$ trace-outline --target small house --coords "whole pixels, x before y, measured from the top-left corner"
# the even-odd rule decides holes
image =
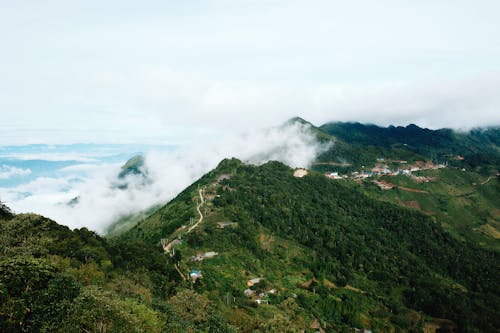
[[[205,258],[212,258],[217,255],[218,255],[218,253],[213,251],[210,251],[203,254],[204,259]]]
[[[255,291],[251,289],[248,289],[244,290],[244,295],[248,297],[250,297],[254,295],[255,295],[256,291]]]
[[[237,223],[233,222],[217,222],[217,227],[221,229],[224,229],[226,227],[231,226]]]
[[[263,279],[261,278],[253,278],[255,279],[251,279],[247,281],[247,286],[250,287],[251,287],[258,283]]]
[[[189,274],[190,278],[194,281],[193,282],[197,280],[197,279],[201,279],[203,276],[201,271],[192,269]]]
[[[332,172],[326,175],[326,176],[331,179],[340,179],[343,177],[339,176],[338,172]]]

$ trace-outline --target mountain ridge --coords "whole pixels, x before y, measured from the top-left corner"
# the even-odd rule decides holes
[[[252,166],[234,158],[225,159],[167,203],[147,214],[138,217],[119,234],[104,238],[84,228],[72,231],[51,220],[32,214],[13,214],[0,204],[0,327],[2,331],[125,331],[162,332],[296,332],[409,331],[496,332],[499,326],[500,297],[497,286],[500,269],[500,252],[470,235],[469,225],[495,229],[498,186],[496,156],[497,130],[462,136],[410,126],[399,129],[383,129],[361,125],[315,126],[301,118],[293,118],[289,123],[309,127],[316,140],[334,140],[335,144],[319,156],[312,168],[295,170],[276,160]],[[415,143],[423,135],[422,144],[408,147],[398,140],[416,134]],[[461,222],[469,224],[445,226],[465,213],[459,206],[472,212]],[[125,170],[141,170],[143,162],[132,159]],[[476,153],[494,156],[487,160],[478,159],[466,164]],[[392,174],[392,168],[407,166],[408,174]],[[445,167],[437,169],[436,159],[444,159]],[[367,141],[367,133],[376,133]],[[462,153],[466,147],[472,154]]]
[[[301,227],[308,225],[308,216],[315,216],[315,214],[324,214],[328,205],[335,211],[341,209],[336,219],[345,219],[350,210],[353,217],[344,221],[351,221],[340,229],[336,229],[347,236],[347,239],[355,237],[350,241],[346,241],[342,251],[348,251],[342,254],[338,253],[337,259],[323,256],[322,253],[328,253],[332,248],[338,252],[342,243],[336,244],[331,237],[336,233],[331,231],[318,232],[318,227],[309,226],[303,231],[311,230],[312,233],[297,234],[296,238],[293,238],[293,242],[297,242],[307,249],[311,250],[308,265],[304,259],[301,260],[304,267],[309,267],[313,280],[321,280],[331,274],[326,268],[319,268],[325,264],[327,268],[338,267],[333,271],[345,272],[335,278],[329,277],[335,285],[347,286],[353,284],[359,287],[364,285],[362,289],[380,290],[376,294],[380,295],[385,288],[379,289],[374,285],[372,280],[365,275],[367,272],[361,274],[358,266],[344,266],[350,262],[345,262],[348,253],[355,253],[360,258],[356,260],[370,260],[362,263],[367,269],[370,261],[374,259],[372,256],[380,251],[373,248],[367,252],[358,244],[373,244],[368,247],[379,242],[371,238],[379,232],[377,228],[373,229],[367,234],[365,229],[370,223],[367,221],[360,224],[353,223],[362,218],[363,214],[348,208],[354,204],[360,209],[375,204],[374,210],[366,211],[364,214],[394,214],[396,225],[387,224],[384,221],[387,216],[378,222],[396,233],[400,241],[409,244],[416,241],[412,253],[419,253],[417,256],[428,257],[433,259],[424,259],[427,264],[421,263],[419,259],[413,264],[415,267],[426,267],[429,263],[431,266],[419,271],[419,275],[423,274],[428,278],[416,278],[413,283],[411,279],[405,283],[413,284],[421,286],[417,288],[422,288],[427,291],[429,288],[438,290],[443,289],[457,297],[454,301],[460,303],[464,308],[458,308],[450,303],[443,304],[444,308],[453,307],[453,310],[449,312],[444,317],[452,315],[454,313],[453,318],[448,318],[458,322],[459,318],[455,316],[460,312],[463,316],[468,317],[464,312],[471,308],[463,305],[471,301],[466,301],[463,297],[471,297],[462,294],[445,282],[447,278],[435,280],[436,286],[426,285],[430,280],[435,279],[423,272],[436,270],[443,274],[443,272],[453,272],[455,269],[446,263],[449,261],[457,263],[468,258],[466,263],[464,262],[457,265],[465,267],[472,265],[477,268],[472,268],[465,273],[458,273],[453,279],[458,278],[460,282],[453,282],[467,290],[476,283],[471,283],[461,279],[467,277],[467,279],[478,274],[483,274],[483,278],[487,276],[492,277],[496,275],[493,272],[487,273],[484,271],[484,265],[479,264],[479,255],[465,254],[472,249],[477,249],[473,251],[485,251],[470,243],[464,243],[461,245],[440,228],[431,218],[408,209],[403,209],[391,204],[389,207],[387,204],[377,204],[376,201],[371,201],[360,192],[354,188],[330,181],[321,174],[313,172],[303,178],[292,177],[293,170],[278,162],[269,162],[260,166],[247,166],[236,160],[225,160],[215,169],[196,182],[196,188],[209,186],[205,191],[213,191],[215,189],[213,200],[209,212],[205,219],[206,225],[195,233],[182,236],[182,244],[177,247],[177,251],[195,254],[191,248],[194,247],[199,249],[198,251],[216,251],[219,254],[227,251],[237,251],[230,247],[220,245],[220,242],[214,242],[210,237],[215,237],[218,233],[216,225],[217,221],[237,221],[238,227],[229,231],[234,234],[231,241],[225,238],[223,243],[248,244],[250,252],[246,255],[251,256],[249,253],[255,252],[262,261],[265,251],[262,253],[262,242],[253,238],[260,233],[264,239],[272,239],[273,237],[282,237],[295,232],[291,230],[300,230]],[[283,214],[294,214],[285,206],[276,211],[276,208],[281,206],[280,202],[285,201],[288,202],[287,206],[294,207],[294,209],[300,211],[300,204],[308,195],[312,195],[312,191],[318,191],[314,189],[323,188],[325,185],[327,188],[333,186],[334,191],[321,191],[322,195],[327,193],[336,193],[336,195],[349,196],[349,199],[346,201],[336,196],[331,196],[328,201],[321,201],[321,195],[315,199],[313,194],[311,205],[321,205],[324,208],[320,210],[307,208],[304,217],[299,218],[302,222],[292,227],[286,224],[276,224],[278,221],[286,221]],[[169,230],[181,229],[184,222],[188,220],[187,216],[184,217],[184,221],[174,218],[178,212],[190,206],[194,207],[193,202],[188,200],[188,193],[191,191],[191,198],[195,198],[195,188],[186,191],[168,205],[171,207],[178,207],[169,209],[168,207],[162,210],[160,220],[163,220],[163,224],[173,223]],[[209,284],[217,283],[213,280],[218,271],[222,272],[227,270],[224,266],[217,266],[215,263],[232,262],[231,258],[224,256],[223,259],[211,260],[201,266],[198,264],[190,265],[190,261],[181,260],[186,270],[189,267],[196,267],[197,271],[202,268],[201,272],[211,272],[212,276],[204,274],[199,290],[209,291],[206,289]],[[432,304],[443,302],[443,295],[431,298],[423,304],[418,303],[419,297],[422,297],[419,290],[415,295],[415,290],[411,289],[404,293],[404,302],[410,302],[420,311],[433,308]],[[425,225],[430,228],[428,231],[419,230],[410,232],[410,237],[407,239],[408,231],[405,228],[398,230],[401,217],[395,217],[400,215],[405,216],[405,219],[417,219],[419,222],[405,224],[407,227],[423,226]],[[390,251],[397,257],[403,258],[402,254],[408,250],[394,250],[400,246],[395,237],[391,241],[387,238],[390,235],[385,231],[382,239],[386,238],[384,247],[388,252],[388,244],[394,243],[395,249]],[[138,225],[138,229],[142,230],[142,233],[131,228],[129,235],[135,233],[135,237],[142,238],[149,228],[147,219],[141,224]],[[233,294],[237,294],[238,279],[235,280],[226,277],[228,285],[225,288],[233,291]],[[493,260],[492,263],[496,261],[497,264],[490,267],[497,267],[493,269],[498,270],[498,255],[487,252],[485,260]],[[262,205],[267,208],[262,211],[258,202],[270,195],[269,199],[273,197],[280,199],[277,201],[271,201]],[[389,278],[388,272],[378,271],[377,274],[381,276],[373,275],[372,278],[385,280]],[[454,250],[448,249],[446,256],[450,255],[455,259],[437,255],[450,245]],[[221,175],[230,175],[230,177],[215,185],[217,178]],[[331,323],[335,322],[335,325],[340,325],[332,316],[329,320],[323,312],[323,319]],[[386,268],[401,266],[401,262],[389,264],[389,261],[385,264]],[[437,240],[430,241],[426,235],[432,234],[434,238],[439,237],[441,244],[439,246]],[[411,265],[404,269],[408,269],[404,276],[413,276]],[[491,280],[487,283],[490,287],[487,288],[493,293],[495,283]],[[308,309],[315,313],[322,313],[322,308],[312,308]],[[305,183],[312,182],[314,185],[308,188],[303,187]],[[443,312],[434,312],[431,310],[431,315],[444,315]],[[208,263],[214,263],[216,268],[207,268]],[[460,322],[460,328],[472,324]],[[149,238],[149,241],[157,241],[158,234],[155,237]],[[288,286],[297,293],[297,286]],[[375,301],[369,297],[365,301],[369,303]],[[287,289],[282,285],[277,288],[283,291]],[[300,188],[300,191],[292,190],[291,186]],[[376,261],[384,262],[383,256],[377,259]],[[291,242],[292,240],[285,236],[285,242]],[[285,193],[278,188],[283,187],[287,189]],[[411,255],[404,260],[414,260]],[[329,229],[328,224],[319,224]],[[321,235],[326,232],[324,242]],[[332,264],[338,260],[341,265]],[[309,240],[301,244],[301,239]],[[497,259],[487,259],[491,255]],[[266,271],[274,271],[269,266]],[[262,227],[268,232],[259,231]],[[246,266],[240,264],[233,268]],[[252,273],[257,276],[264,273]],[[354,229],[356,224],[361,229]],[[324,290],[326,298],[329,293]],[[318,203],[314,203],[314,200],[320,200]],[[297,197],[290,197],[290,193]],[[391,272],[397,276],[399,273]],[[153,220],[153,222],[158,223],[158,220]],[[318,259],[312,259],[318,255]],[[462,297],[463,301],[457,301]],[[442,266],[447,267],[444,271]],[[318,244],[325,244],[318,247]],[[295,185],[285,185],[285,184],[295,184]],[[194,217],[194,213],[189,216]],[[361,234],[364,238],[359,238]],[[244,279],[244,275],[239,278]],[[303,307],[306,303],[301,303]],[[361,200],[356,204],[357,200]],[[148,239],[147,235],[144,239]],[[435,250],[431,250],[432,246]],[[466,252],[463,252],[464,247]]]

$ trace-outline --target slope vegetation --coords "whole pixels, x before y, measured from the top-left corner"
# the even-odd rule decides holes
[[[461,331],[495,331],[499,326],[496,314],[500,308],[497,281],[500,255],[480,248],[472,242],[458,241],[431,218],[417,211],[372,199],[364,194],[356,184],[333,182],[315,171],[302,178],[293,178],[293,170],[277,162],[271,162],[259,167],[245,165],[236,160],[226,160],[171,202],[126,234],[125,239],[142,239],[154,243],[172,234],[195,217],[196,197],[201,187],[207,201],[203,208],[204,220],[193,233],[185,234],[176,244],[176,256],[182,270],[202,275],[193,279],[195,290],[207,294],[230,324],[244,331],[254,331],[269,324],[280,332],[280,327],[292,331],[306,328],[316,320],[328,331],[339,331],[357,328],[367,328],[385,330],[420,330],[429,323],[450,329],[457,328]]]

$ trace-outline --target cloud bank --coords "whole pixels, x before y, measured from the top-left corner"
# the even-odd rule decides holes
[[[0,5],[0,36],[3,50],[0,54],[0,144],[91,142],[99,143],[120,142],[179,142],[207,132],[216,133],[222,129],[271,126],[298,114],[316,124],[330,121],[343,120],[400,125],[412,123],[432,128],[450,126],[458,128],[500,124],[500,72],[500,48],[493,38],[500,30],[500,2],[493,0],[460,1],[454,0],[427,1],[361,0],[355,1],[253,0],[233,1],[221,0],[201,2],[147,0],[143,6],[136,1],[75,1],[49,0],[41,5],[39,1],[3,1]]]
[[[307,167],[319,153],[325,150],[328,145],[322,145],[316,142],[315,138],[306,125],[295,124],[266,130],[251,130],[242,134],[226,133],[223,138],[201,138],[197,144],[188,144],[175,150],[163,151],[157,150],[146,153],[144,167],[151,181],[145,182],[141,176],[129,175],[126,179],[128,186],[126,190],[121,190],[116,185],[120,164],[87,165],[81,168],[74,166],[64,168],[68,175],[56,178],[41,177],[27,184],[3,191],[2,198],[16,212],[35,212],[49,217],[72,228],[85,227],[104,233],[107,227],[118,218],[146,209],[156,204],[165,203],[218,164],[224,158],[236,157],[248,163],[260,164],[270,160],[278,160],[292,167]],[[79,180],[72,172],[84,169],[89,175],[84,181]],[[78,204],[71,206],[66,204],[74,197],[79,197]]]
[[[19,168],[7,165],[1,165],[0,168],[0,179],[9,179],[13,177],[25,176],[31,174],[31,170],[27,168],[28,169]]]

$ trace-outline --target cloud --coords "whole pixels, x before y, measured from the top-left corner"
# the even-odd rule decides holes
[[[500,2],[491,0],[463,1],[329,1],[240,1],[217,0],[204,3],[152,1],[149,6],[138,6],[134,3],[87,1],[75,4],[54,0],[42,6],[35,1],[3,3],[0,15],[3,49],[9,51],[0,53],[0,107],[3,116],[0,125],[0,141],[7,144],[33,142],[151,142],[185,140],[207,129],[215,132],[226,127],[240,128],[268,126],[297,114],[318,123],[335,120],[349,120],[401,125],[411,122],[432,127],[447,126],[460,127],[498,123],[498,74],[500,49],[491,37],[500,26],[497,16]]]
[[[40,160],[56,162],[72,161],[79,162],[97,162],[97,159],[84,155],[86,154],[72,153],[33,153],[29,154],[23,153],[8,153],[6,154],[0,154],[0,156],[4,158],[8,158],[25,161],[30,160]]]
[[[0,179],[9,179],[13,177],[19,177],[26,176],[31,174],[31,170],[29,168],[25,169],[15,167],[7,165],[1,165],[0,168]]]
[[[327,86],[317,93],[318,109],[314,118],[324,121],[358,121],[364,123],[374,123],[382,125],[405,125],[413,123],[434,129],[445,127],[459,129],[467,129],[482,126],[500,125],[500,96],[497,92],[500,88],[500,73],[494,73],[470,78],[465,80],[437,81],[421,83],[410,83],[339,86]],[[329,115],[330,119],[325,119],[325,114]]]
[[[296,124],[264,130],[251,129],[243,134],[233,131],[226,131],[222,137],[207,137],[199,138],[198,143],[189,143],[174,150],[156,150],[145,153],[145,167],[150,181],[145,182],[141,176],[129,175],[126,179],[128,186],[126,190],[118,189],[117,178],[120,168],[120,164],[108,164],[84,166],[72,166],[64,169],[65,176],[57,178],[40,177],[30,183],[7,189],[0,188],[0,197],[16,212],[35,212],[49,217],[72,228],[85,227],[104,233],[107,227],[119,218],[148,208],[156,204],[165,203],[207,172],[216,167],[222,159],[236,157],[248,163],[260,164],[270,160],[277,160],[294,167],[308,167],[316,156],[327,148],[328,144],[318,144],[306,125]],[[73,206],[65,204],[75,197],[79,198],[78,204]],[[87,175],[82,179],[76,176],[83,171]]]

